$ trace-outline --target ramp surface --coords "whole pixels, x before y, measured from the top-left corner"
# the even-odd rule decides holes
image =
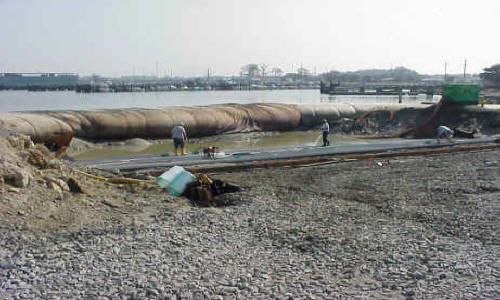
[[[457,140],[453,143],[442,140],[440,144],[433,139],[421,139],[417,140],[401,139],[375,140],[343,142],[332,142],[331,146],[323,147],[305,145],[290,147],[279,147],[230,151],[225,152],[226,156],[214,160],[203,157],[197,154],[190,154],[183,156],[174,156],[170,154],[160,155],[150,155],[113,157],[105,159],[85,160],[76,161],[79,164],[88,167],[96,168],[109,171],[131,171],[143,169],[159,168],[163,167],[168,168],[176,165],[181,166],[186,166],[201,165],[219,163],[233,163],[282,159],[302,158],[307,157],[341,155],[383,152],[418,149],[427,149],[456,146],[472,145],[494,143],[500,136],[494,136],[492,137],[462,140]]]

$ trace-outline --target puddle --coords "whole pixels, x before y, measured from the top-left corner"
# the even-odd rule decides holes
[[[217,147],[223,151],[233,151],[258,149],[262,148],[305,145],[313,146],[322,144],[322,135],[320,130],[314,131],[271,132],[263,133],[229,134],[188,140],[186,147],[187,153],[199,151],[204,147],[213,146]],[[168,140],[152,141],[151,145],[147,147],[140,147],[123,145],[117,146],[101,146],[71,155],[75,160],[87,159],[94,159],[108,157],[151,154],[152,155],[173,154],[173,147],[172,140]],[[355,136],[343,135],[329,135],[329,141],[351,141],[358,140]]]

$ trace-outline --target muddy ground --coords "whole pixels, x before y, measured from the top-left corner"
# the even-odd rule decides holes
[[[27,186],[7,176],[1,186],[0,219],[0,299],[32,298],[53,299],[67,298],[132,299],[333,299],[355,297],[359,299],[418,299],[475,298],[492,299],[500,297],[499,217],[500,213],[500,150],[494,150],[378,160],[355,161],[316,166],[251,170],[213,175],[239,185],[244,189],[241,193],[223,195],[233,206],[200,209],[184,198],[171,197],[145,175],[143,184],[114,184],[102,182],[81,174],[72,163],[52,157],[41,148],[33,145],[21,137],[8,138],[0,137],[0,151],[3,174],[18,167],[26,171]],[[71,178],[82,188],[82,193],[69,190],[64,184]],[[32,152],[41,153],[46,163],[33,159]],[[95,175],[119,177],[86,169]]]

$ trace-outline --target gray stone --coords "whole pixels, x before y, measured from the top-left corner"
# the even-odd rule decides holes
[[[22,191],[18,188],[11,187],[7,189],[7,192],[9,192],[18,194]]]
[[[425,278],[425,274],[421,272],[417,271],[413,273],[412,272],[412,277],[415,279],[420,280],[418,279],[423,279]]]
[[[17,187],[23,188],[29,185],[30,181],[33,177],[30,173],[17,166],[14,165],[7,162],[3,162],[0,165],[0,170],[3,174],[3,178],[5,182],[14,186]]]

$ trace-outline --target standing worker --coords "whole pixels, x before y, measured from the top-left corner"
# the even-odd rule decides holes
[[[439,143],[441,138],[446,138],[449,142],[453,142],[454,141],[453,139],[454,131],[451,129],[445,126],[439,126],[437,130],[436,139],[437,137],[437,143]]]
[[[323,143],[323,147],[331,145],[328,139],[329,130],[329,124],[327,120],[325,119],[323,119],[323,123],[321,129],[322,129]]]
[[[181,155],[185,155],[185,141],[187,140],[187,136],[183,123],[178,123],[172,130],[172,135],[174,146],[174,152],[177,157],[178,153],[178,149],[180,146],[181,150]]]

